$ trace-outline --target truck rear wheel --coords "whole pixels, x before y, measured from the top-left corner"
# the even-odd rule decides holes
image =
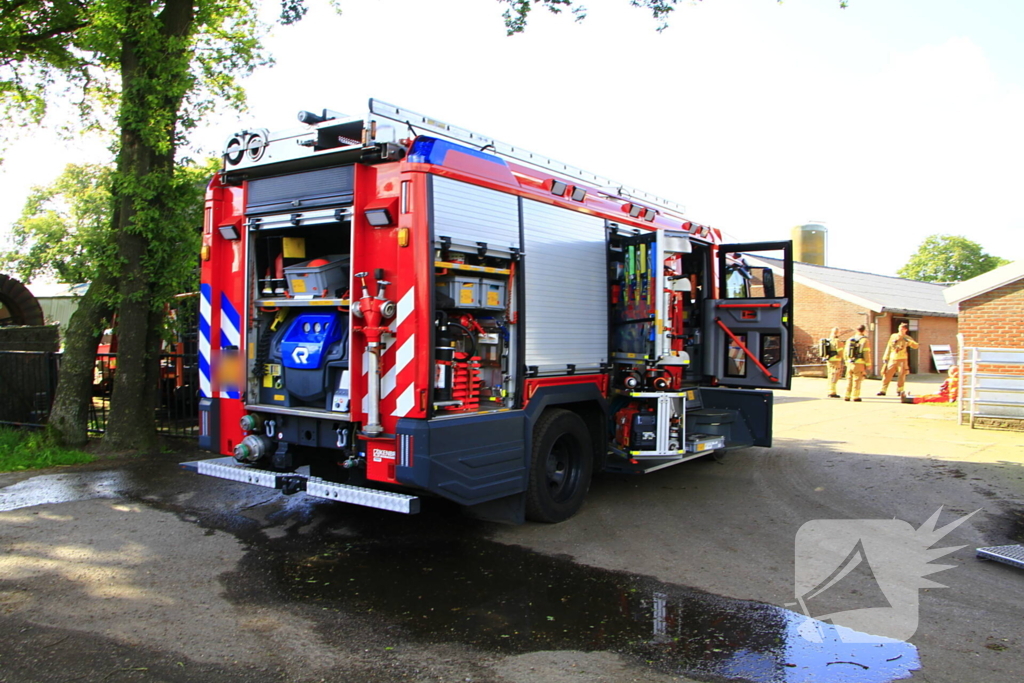
[[[533,521],[548,523],[561,522],[573,516],[580,508],[590,485],[593,469],[593,451],[590,434],[583,419],[575,413],[562,409],[550,409],[541,416],[534,429],[531,461],[526,503],[526,517]]]

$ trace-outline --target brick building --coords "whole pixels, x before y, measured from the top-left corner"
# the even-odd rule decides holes
[[[912,337],[920,343],[920,349],[909,352],[911,373],[936,373],[930,354],[930,345],[948,345],[956,355],[957,309],[945,301],[943,292],[948,286],[797,262],[794,266],[794,308],[796,364],[818,362],[817,349],[819,340],[827,336],[833,326],[839,326],[842,340],[850,337],[859,324],[867,324],[873,352],[874,366],[869,373],[876,376],[881,370],[881,356],[888,339],[901,322],[908,322]],[[781,276],[781,262],[775,259],[751,259],[766,262]]]
[[[950,305],[958,306],[960,324],[959,328],[965,347],[1024,349],[1024,261],[1017,261],[948,288],[944,293],[945,299]],[[1024,370],[1019,367],[1006,367],[1002,371],[1017,374],[1024,374]]]

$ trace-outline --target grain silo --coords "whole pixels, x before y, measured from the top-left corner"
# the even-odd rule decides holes
[[[811,222],[793,227],[790,235],[793,242],[794,260],[822,266],[826,265],[826,242],[827,228],[819,222]]]

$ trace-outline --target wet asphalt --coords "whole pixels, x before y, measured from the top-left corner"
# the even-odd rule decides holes
[[[36,474],[0,475],[0,570],[0,682],[46,680],[327,680],[592,681],[731,680],[769,683],[807,681],[878,683],[906,678],[931,681],[966,679],[939,657],[922,656],[914,644],[899,642],[847,644],[828,623],[811,639],[807,620],[766,589],[761,591],[714,564],[674,563],[672,571],[660,569],[679,524],[735,490],[759,463],[750,454],[722,463],[701,460],[642,478],[601,477],[580,517],[558,526],[503,527],[469,519],[444,501],[426,500],[422,514],[407,516],[339,504],[203,477],[182,470],[177,463],[203,454],[183,451]],[[804,380],[804,391],[780,400],[781,426],[813,436],[809,416],[817,405],[818,425],[846,406],[816,399],[816,384]],[[989,517],[978,533],[997,540],[1013,540],[1018,487],[1001,481],[986,486]],[[987,638],[979,655],[1006,659],[975,680],[1004,681],[1005,663],[1021,662],[1016,633],[1013,638]],[[737,542],[705,522],[687,526],[695,556],[715,554],[710,548]],[[135,552],[147,575],[110,583],[103,573]],[[1016,462],[1021,452],[1001,436],[971,452],[987,452],[994,462]],[[811,467],[799,454],[812,451],[789,435],[772,451]],[[784,584],[790,570],[768,556],[733,560],[758,563]],[[605,530],[613,523],[644,545],[617,544]],[[934,470],[942,455],[929,453],[901,464]],[[931,412],[925,431],[950,428],[947,414]],[[1024,580],[999,567],[995,578],[1018,590]],[[794,507],[802,494],[780,492],[773,505]],[[791,526],[782,525],[776,542],[792,551]],[[615,657],[613,665],[576,653],[601,653]],[[88,560],[100,548],[110,548],[109,560]],[[827,450],[834,467],[843,449],[833,444]],[[540,653],[564,653],[552,662],[538,663]],[[873,410],[894,416],[894,407],[879,403]],[[928,420],[925,413],[903,413],[903,419]],[[786,400],[802,404],[786,418]],[[759,535],[770,537],[772,524],[764,520]],[[144,600],[131,597],[144,588],[151,593]],[[862,475],[850,488],[868,486]],[[235,654],[230,632],[238,627]],[[928,477],[907,477],[928,486]],[[958,471],[979,463],[965,460]],[[954,626],[946,640],[957,642]]]

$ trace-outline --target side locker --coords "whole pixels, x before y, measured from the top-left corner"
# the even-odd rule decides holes
[[[517,401],[519,327],[516,288],[520,273],[521,236],[519,199],[515,195],[440,176],[430,176],[430,188],[435,321],[433,346],[435,373],[431,405],[434,417],[484,413],[513,407]]]
[[[704,359],[704,373],[718,380],[721,385],[751,388],[790,389],[793,353],[792,290],[792,242],[784,242],[720,245],[719,250],[719,298],[704,301],[703,328],[706,344]],[[782,252],[783,259],[758,259],[756,252]],[[783,277],[781,284],[774,273],[781,269]]]

